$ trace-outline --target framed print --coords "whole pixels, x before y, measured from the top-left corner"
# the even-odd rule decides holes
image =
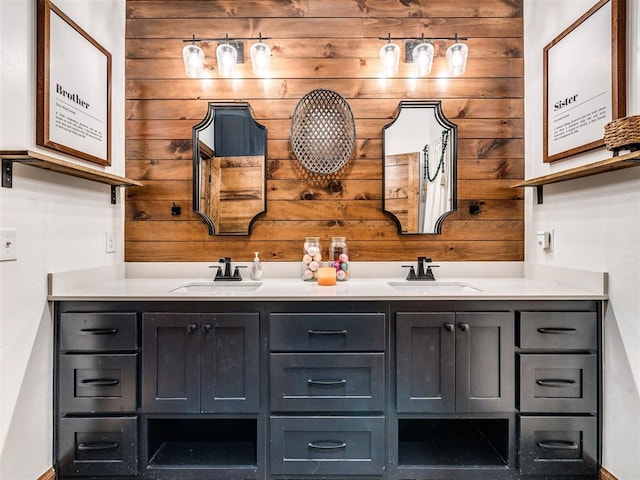
[[[103,165],[111,165],[111,54],[53,4],[48,0],[38,0],[37,51],[36,144],[71,155],[81,159]]]
[[[544,92],[543,109],[544,162],[551,162],[604,146],[604,126],[609,122],[624,116],[626,108],[625,55],[626,31],[626,0],[601,0],[544,48],[543,83]]]

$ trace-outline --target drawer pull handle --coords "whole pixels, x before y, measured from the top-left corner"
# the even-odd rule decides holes
[[[95,335],[112,335],[117,333],[119,329],[115,328],[82,328],[81,332],[90,334]]]
[[[311,337],[312,335],[323,336],[345,336],[347,335],[347,331],[346,329],[342,330],[314,330],[310,329],[308,333]]]
[[[196,331],[197,329],[197,325],[195,324],[189,324],[187,327],[187,331],[190,333],[192,333]]]
[[[567,379],[540,379],[535,381],[539,386],[552,387],[558,387],[562,388],[571,386],[577,383],[575,380]]]
[[[450,323],[448,323],[444,325],[446,331],[449,332],[453,332],[454,330],[454,325]]]
[[[459,326],[460,330],[463,331],[469,331],[470,327],[469,324],[465,323],[460,323]]]
[[[578,444],[572,441],[558,440],[552,440],[550,441],[543,441],[537,442],[538,447],[543,448],[561,450],[574,450],[578,449]]]
[[[338,441],[326,440],[327,441],[313,442],[308,442],[308,449],[325,450],[334,450],[343,449],[347,446],[345,442]]]
[[[308,385],[319,386],[342,386],[346,385],[346,381],[345,379],[333,380],[320,380],[308,379],[307,381]]]
[[[575,328],[563,327],[541,327],[537,329],[537,331],[542,334],[569,334],[576,333],[579,331]]]
[[[85,384],[89,384],[99,386],[113,386],[119,384],[119,379],[99,378],[92,378],[88,379],[84,379],[79,383]]]
[[[78,451],[96,451],[111,450],[116,449],[120,446],[118,442],[93,442],[89,443],[82,443],[78,445]]]

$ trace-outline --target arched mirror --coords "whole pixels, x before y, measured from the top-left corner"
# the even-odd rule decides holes
[[[209,103],[206,117],[197,125],[193,127],[193,211],[201,216],[208,226],[210,235],[248,235],[252,223],[256,216],[266,210],[266,149],[267,129],[253,120],[249,103],[239,102],[231,103]]]
[[[383,187],[384,191],[383,210],[393,215],[398,225],[399,234],[439,234],[445,217],[456,209],[456,168],[457,146],[457,126],[449,121],[442,113],[440,101],[401,101],[395,119],[383,128],[384,176]]]

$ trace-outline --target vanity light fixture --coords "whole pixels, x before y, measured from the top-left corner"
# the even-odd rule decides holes
[[[435,54],[435,50],[432,42],[438,40],[453,40],[454,42],[447,50],[446,56],[448,65],[447,71],[450,76],[461,76],[465,72],[468,53],[468,48],[466,44],[458,42],[461,40],[467,40],[467,37],[458,37],[457,32],[454,37],[426,37],[423,35],[420,37],[391,37],[390,33],[387,37],[379,37],[379,40],[385,40],[388,42],[380,51],[380,57],[383,76],[391,76],[397,74],[400,55],[399,53],[400,49],[390,41],[394,40],[405,40],[405,63],[414,63],[414,71],[416,76],[420,77],[430,75]],[[392,54],[396,55],[395,60],[395,69],[387,68],[387,59],[391,65],[391,46],[395,47]],[[389,56],[383,56],[388,50]]]
[[[202,42],[217,41],[218,45],[216,49],[216,59],[220,76],[225,77],[233,77],[236,63],[244,63],[244,45],[243,41],[250,40],[257,40],[257,43],[252,45],[250,51],[254,75],[261,77],[268,75],[269,56],[271,52],[269,47],[262,41],[271,37],[262,37],[261,32],[258,38],[251,37],[235,38],[230,38],[226,33],[224,38],[197,38],[194,34],[191,39],[186,39],[182,42],[192,42],[183,48],[183,57],[185,68],[185,72],[188,77],[197,78],[201,76],[204,68],[204,51],[195,42]]]

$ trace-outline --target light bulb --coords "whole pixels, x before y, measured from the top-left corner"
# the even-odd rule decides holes
[[[219,74],[224,77],[230,77],[233,75],[235,66],[237,59],[237,51],[235,47],[227,43],[219,44],[216,50],[217,62],[218,64]]]
[[[468,47],[464,44],[456,42],[447,49],[446,55],[448,63],[448,72],[450,76],[459,76],[465,73],[468,53]]]
[[[412,50],[415,74],[418,76],[426,76],[430,74],[432,67],[434,55],[434,48],[432,44],[424,42],[418,45]]]
[[[400,54],[400,48],[396,45],[392,43],[386,43],[380,50],[379,55],[381,64],[382,74],[384,77],[396,75],[398,73]]]
[[[264,43],[261,41],[252,45],[250,49],[250,53],[254,75],[261,77],[267,76],[269,72],[270,48]]]
[[[183,58],[186,76],[193,78],[197,78],[202,75],[204,64],[204,53],[202,49],[194,44],[183,47]]]

